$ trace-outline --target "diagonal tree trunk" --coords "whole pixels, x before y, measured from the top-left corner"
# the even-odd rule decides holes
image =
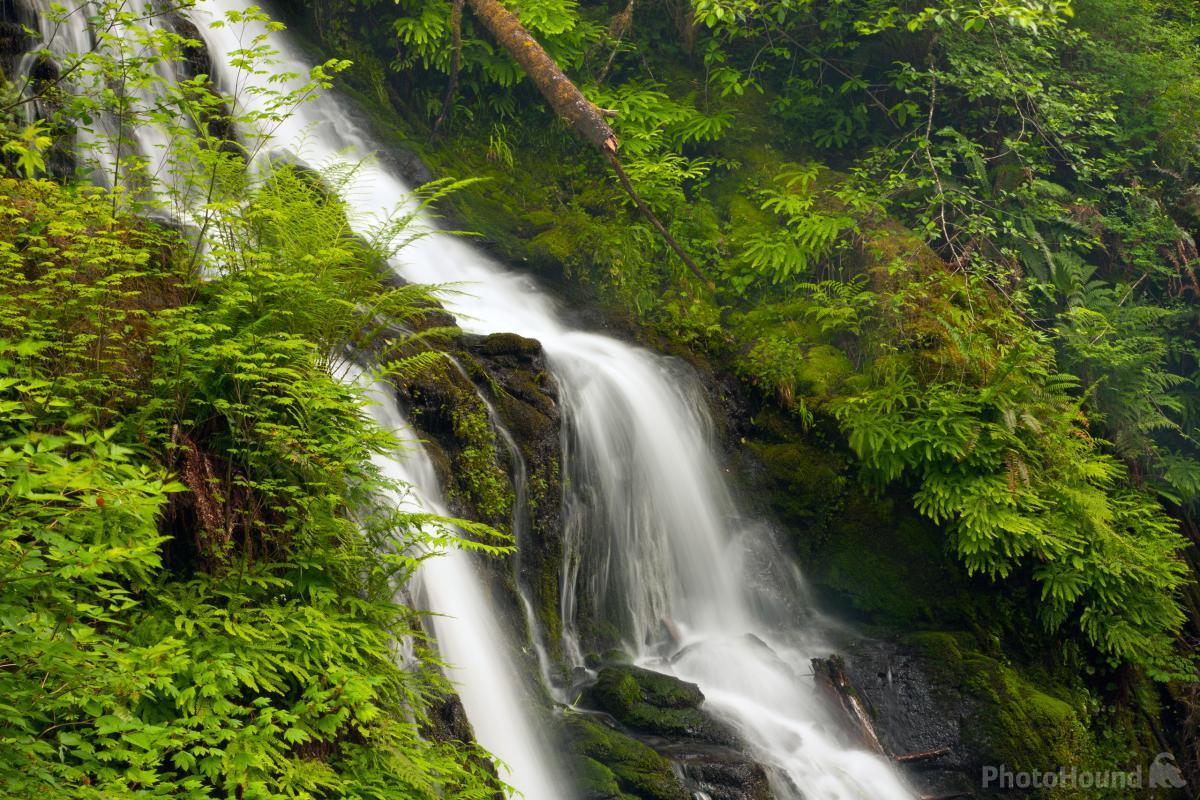
[[[466,0],[476,17],[492,36],[521,66],[558,116],[567,122],[578,136],[598,149],[608,160],[616,172],[623,187],[643,214],[686,265],[692,273],[707,284],[712,283],[637,194],[617,156],[619,140],[606,119],[606,114],[587,99],[514,15],[497,0]]]
[[[467,0],[478,20],[521,66],[558,115],[566,121],[579,136],[604,152],[616,153],[619,140],[599,109],[587,99],[525,28],[516,16],[496,0]]]

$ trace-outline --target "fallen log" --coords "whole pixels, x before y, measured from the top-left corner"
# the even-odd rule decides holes
[[[846,728],[867,749],[881,756],[890,757],[889,753],[880,740],[864,705],[851,685],[845,671],[843,658],[833,655],[829,659],[812,658],[812,665],[817,687],[832,707],[840,712]]]
[[[579,137],[599,150],[607,159],[636,206],[696,277],[711,287],[711,282],[636,192],[618,157],[619,139],[605,118],[610,115],[589,101],[521,23],[517,16],[496,0],[466,0],[478,20],[491,35],[520,65],[557,115],[565,121]],[[457,57],[455,57],[451,85],[444,107],[443,116],[447,113],[452,102],[452,90],[457,80]]]
[[[952,749],[945,747],[899,755],[892,753],[882,742],[867,710],[845,671],[845,661],[837,655],[825,659],[813,658],[811,663],[817,688],[832,709],[838,712],[846,730],[867,749],[896,763],[909,765],[936,760],[950,754]]]
[[[948,747],[942,747],[929,750],[901,755],[896,755],[892,757],[895,762],[905,764],[921,763],[938,759],[950,754],[952,750]]]
[[[618,140],[615,133],[595,106],[578,89],[521,23],[517,17],[497,0],[467,0],[474,14],[497,42],[504,47],[525,71],[536,87],[557,114],[568,123],[579,136],[603,152],[617,152]]]

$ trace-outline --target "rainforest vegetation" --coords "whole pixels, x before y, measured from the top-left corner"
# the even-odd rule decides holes
[[[394,509],[407,490],[377,466],[404,445],[368,416],[367,380],[436,388],[460,339],[436,308],[445,288],[395,282],[386,264],[423,233],[412,211],[378,221],[364,237],[342,195],[356,164],[306,168],[267,160],[271,134],[313,97],[336,88],[364,108],[377,135],[431,168],[417,201],[628,338],[680,357],[722,386],[731,463],[748,466],[740,488],[781,524],[787,545],[831,609],[942,664],[940,678],[981,703],[980,739],[1010,763],[1116,766],[1168,749],[1200,784],[1200,151],[1200,9],[1185,0],[520,0],[503,2],[617,135],[616,164],[564,120],[478,15],[485,1],[317,0],[271,7],[321,56],[312,73],[224,98],[194,25],[147,26],[125,1],[54,5],[60,24],[90,13],[97,46],[83,53],[38,53],[37,25],[4,2],[0,222],[0,795],[6,797],[493,798],[500,782],[476,744],[439,731],[437,717],[455,693],[405,585],[425,559],[461,546],[508,565],[513,506],[486,403],[454,400],[456,521]],[[675,798],[661,754],[575,719],[605,798]],[[535,515],[557,501],[558,461],[531,463]],[[630,715],[651,713],[629,697],[676,692],[604,671]],[[277,69],[265,38],[249,38],[234,60],[249,75]],[[168,160],[137,152],[138,129],[162,130]],[[558,630],[557,606],[538,608],[543,628]],[[175,21],[188,1],[153,11]],[[246,26],[239,11],[219,24]]]

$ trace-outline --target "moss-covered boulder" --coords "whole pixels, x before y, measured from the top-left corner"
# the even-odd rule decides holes
[[[629,796],[621,792],[620,786],[612,770],[592,758],[585,756],[579,756],[574,760],[573,765],[578,794],[581,800],[622,800]]]
[[[977,797],[983,767],[1004,767],[1014,772],[1074,769],[1083,772],[1124,772],[1147,766],[1161,748],[1139,716],[1159,713],[1152,693],[1130,689],[1122,707],[1105,701],[1080,681],[1075,670],[1051,670],[1038,663],[1019,664],[1004,658],[998,644],[968,632],[926,632],[899,635],[889,640],[861,640],[847,645],[847,669],[855,688],[873,716],[881,741],[898,755],[949,747],[950,753],[912,776],[923,794],[938,796],[964,792]],[[1056,799],[1126,797],[1123,793],[1086,792],[1057,788],[1037,796]]]
[[[608,800],[612,798],[635,800],[692,800],[692,794],[682,783],[669,760],[646,744],[592,717],[574,714],[565,724],[572,751],[578,755],[575,764],[576,779],[585,800]],[[613,794],[614,783],[620,794]]]
[[[1095,744],[1087,728],[1089,713],[1087,693],[1061,685],[1031,669],[1018,669],[982,652],[974,637],[968,634],[924,632],[907,636],[904,640],[929,664],[942,685],[957,687],[964,705],[976,709],[972,724],[963,727],[963,744],[989,762],[1008,765],[1017,770],[1045,769],[1060,765],[1078,765],[1081,769],[1094,764]]]
[[[453,511],[460,516],[486,522],[501,530],[508,530],[514,499],[514,493],[497,439],[486,407],[475,386],[460,367],[462,363],[451,351],[450,356],[406,377],[398,387],[413,423],[428,438],[435,464],[446,469],[440,476]]]
[[[672,739],[684,738],[729,745],[737,743],[737,737],[731,728],[702,709],[704,697],[698,686],[667,675],[629,665],[611,665],[600,669],[597,682],[585,692],[585,703],[606,712],[635,732]]]

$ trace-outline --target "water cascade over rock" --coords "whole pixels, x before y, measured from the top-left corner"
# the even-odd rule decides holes
[[[434,284],[454,283],[464,290],[447,304],[465,330],[475,334],[509,333],[540,341],[558,386],[562,417],[562,543],[557,586],[541,586],[529,619],[555,590],[559,624],[546,648],[559,663],[558,697],[584,699],[608,714],[601,722],[571,709],[562,723],[584,761],[604,769],[590,784],[645,797],[687,797],[664,761],[663,752],[684,767],[695,797],[775,797],[781,800],[897,800],[913,796],[889,763],[847,744],[812,690],[808,660],[828,653],[798,577],[764,525],[740,512],[716,455],[704,393],[695,375],[679,363],[599,334],[571,329],[550,298],[527,277],[508,271],[458,238],[437,233],[418,239],[401,251],[392,266],[406,280]],[[497,621],[484,573],[467,554],[432,559],[422,571],[416,596],[439,616],[431,625],[479,741],[512,770],[503,776],[529,800],[562,800],[574,794],[540,727],[554,723],[538,706],[532,671],[523,681],[515,667],[517,646]],[[318,167],[342,160],[363,161],[345,191],[355,222],[385,219],[410,202],[408,185],[388,167],[369,158],[378,147],[339,98],[329,95],[299,106],[285,119],[258,133],[269,145],[261,151]],[[243,110],[252,110],[282,74],[308,75],[309,65],[285,35],[255,22],[211,26],[212,22],[253,7],[242,0],[204,0],[189,14],[207,44],[216,86]],[[431,460],[419,447],[389,463],[388,472],[418,488],[404,501],[434,511],[445,510]],[[265,42],[278,53],[276,65],[257,71],[240,66],[238,54],[254,42]],[[162,134],[150,126],[133,137],[154,170],[166,147]],[[378,386],[380,423],[407,429],[391,391]],[[88,47],[88,30],[73,23],[62,42],[49,42],[52,52],[80,52]],[[645,738],[610,739],[608,719]],[[44,18],[50,4],[33,1],[30,7]],[[116,160],[102,149],[95,158],[104,166]],[[719,787],[739,784],[741,794],[722,794]],[[84,133],[79,147],[102,147]],[[661,742],[662,736],[687,740],[686,746]],[[736,757],[740,747],[759,763]]]

